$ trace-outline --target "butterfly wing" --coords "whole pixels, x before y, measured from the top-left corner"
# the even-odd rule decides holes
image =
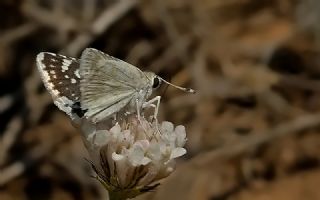
[[[38,70],[40,73],[41,78],[47,90],[48,90],[52,97],[56,106],[67,114],[72,118],[74,116],[72,112],[72,105],[80,99],[80,94],[79,81],[80,83],[79,65],[80,65],[78,60],[74,58],[47,52],[42,52],[37,55],[36,62]]]
[[[82,54],[80,64],[80,75],[82,78],[80,82],[81,100],[82,108],[88,110],[85,114],[86,118],[91,118],[95,121],[100,121],[103,119],[108,117],[124,108],[139,92],[144,86],[150,82],[150,81],[141,70],[132,65],[108,55],[95,49],[87,48]]]

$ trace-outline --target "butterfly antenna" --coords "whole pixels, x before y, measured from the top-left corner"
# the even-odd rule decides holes
[[[186,92],[195,94],[196,92],[196,91],[190,88],[186,88],[175,85],[159,77],[163,82],[169,85],[181,90]]]
[[[164,96],[166,93],[169,86],[170,85],[166,84],[161,96]]]
[[[169,86],[170,85],[166,84],[161,96],[164,96],[166,93]],[[171,81],[171,77],[170,76],[169,81]],[[162,79],[161,78],[161,80],[162,80]]]

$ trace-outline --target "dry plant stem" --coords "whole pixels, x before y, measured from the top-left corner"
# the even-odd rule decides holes
[[[150,41],[144,40],[143,40],[138,42],[130,49],[130,51],[127,56],[125,60],[130,61],[128,62],[135,66],[138,66],[140,58],[146,57],[152,55],[155,51],[154,47],[153,46]]]
[[[93,22],[92,26],[88,28],[88,32],[85,32],[78,35],[62,52],[63,53],[72,56],[74,56],[79,53],[79,51],[83,49],[97,36],[101,34],[107,30],[111,25],[117,21],[123,16],[130,10],[136,6],[138,2],[137,0],[120,0],[122,1],[117,1],[114,6],[109,7]]]
[[[173,18],[168,11],[165,4],[162,0],[154,0],[155,5],[160,19],[163,24],[168,36],[172,43],[173,43],[178,40],[181,36],[174,22],[174,20]],[[185,65],[187,64],[189,59],[188,60],[186,49],[179,43],[176,44],[178,45],[174,45],[176,53],[179,58],[183,63]]]
[[[52,12],[53,16],[56,16],[56,18],[61,19],[63,19],[66,14],[65,9],[64,11],[65,5],[65,1],[63,0],[56,0],[53,6]],[[61,43],[65,43],[66,40],[67,42],[67,36],[69,31],[71,31],[67,28],[74,24],[69,24],[74,22],[71,21],[67,23],[66,22],[62,22],[64,23],[66,28],[61,27],[57,27],[57,40],[63,42]],[[75,27],[74,25],[73,27]]]
[[[4,186],[4,185],[20,175],[26,170],[26,164],[25,164],[22,162],[17,161],[4,169],[1,169],[0,178],[0,186]]]
[[[94,17],[96,12],[97,5],[97,1],[95,0],[94,1],[90,0],[83,0],[83,5],[82,18],[83,20],[86,24],[93,20]]]
[[[31,23],[26,23],[24,24],[9,30],[5,32],[0,35],[0,43],[8,45],[32,33],[39,28],[39,26],[35,24]]]
[[[320,91],[320,81],[316,80],[311,80],[301,76],[293,75],[286,75],[281,77],[279,85],[284,85],[284,87],[288,86],[296,89],[307,90],[318,92]]]
[[[22,8],[22,12],[27,16],[39,23],[45,26],[50,27],[60,32],[63,31],[75,30],[77,24],[75,20],[69,16],[65,14],[63,16],[61,13],[62,11],[58,13],[54,10],[55,11],[46,10],[41,7],[30,1],[26,1],[23,5]]]
[[[4,163],[7,158],[7,156],[9,156],[8,152],[16,140],[19,132],[21,131],[22,125],[22,120],[20,117],[16,117],[12,119],[7,126],[6,130],[1,138],[0,143],[0,166]]]
[[[156,73],[157,73],[164,67],[169,64],[172,60],[173,59],[178,56],[179,52],[177,52],[177,48],[181,48],[186,49],[189,47],[192,42],[192,39],[190,33],[179,38],[168,47],[157,59],[153,61],[150,67],[150,70]]]
[[[308,114],[297,118],[291,121],[281,124],[274,128],[270,130],[268,130],[263,133],[252,133],[253,136],[249,136],[245,138],[236,144],[231,146],[226,146],[216,150],[201,154],[192,159],[187,165],[194,167],[199,167],[207,165],[215,160],[219,158],[225,158],[227,159],[238,155],[244,153],[257,147],[263,144],[267,143],[285,136],[295,134],[303,130],[320,125],[320,113],[316,114]]]
[[[24,158],[11,164],[7,167],[3,169],[1,169],[0,178],[0,187],[4,185],[25,172],[28,168],[32,167],[35,163],[40,162],[47,155],[51,153],[64,142],[68,142],[69,140],[73,138],[69,136],[67,138],[66,136],[61,138],[56,142],[50,145],[44,146],[37,146],[30,151],[25,154],[28,155]]]
[[[154,0],[155,5],[160,18],[160,19],[164,25],[166,31],[169,37],[172,41],[175,41],[178,37],[179,39],[179,33],[174,23],[173,19],[170,15],[170,14],[167,10],[165,3],[161,0]]]
[[[37,93],[38,86],[41,84],[41,81],[36,68],[33,68],[32,74],[26,79],[25,84],[25,88],[27,96],[26,101],[28,103],[30,110],[29,123],[34,124],[39,120],[45,109],[52,101],[51,97],[47,94],[46,93],[40,94]],[[34,102],[38,102],[35,105]]]

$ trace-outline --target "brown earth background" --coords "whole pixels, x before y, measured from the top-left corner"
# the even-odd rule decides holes
[[[163,181],[157,190],[141,196],[136,199],[165,200],[176,199],[199,200],[320,200],[320,194],[320,48],[320,1],[315,0],[83,0],[0,0],[0,200],[75,200],[106,199],[106,191],[89,175],[93,173],[84,158],[88,155],[78,132],[71,125],[67,116],[56,108],[41,82],[35,64],[35,56],[42,51],[58,52],[70,56],[78,57],[84,48],[93,47],[147,70],[152,71],[175,84],[196,89],[198,94],[192,95],[170,88],[161,87],[157,94],[162,96],[159,119],[185,125],[187,129],[188,141],[186,147],[189,153],[178,161],[177,168],[173,175]]]

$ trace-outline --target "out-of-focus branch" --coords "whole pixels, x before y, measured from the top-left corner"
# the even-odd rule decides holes
[[[37,89],[41,83],[41,79],[40,78],[36,67],[34,67],[32,71],[32,74],[27,78],[25,82],[26,83],[24,86],[26,91],[26,101],[30,109],[30,113],[29,120],[28,118],[29,123],[33,124],[37,123],[44,111],[47,106],[48,105],[53,102],[52,101],[51,96],[47,93],[42,93],[38,94]],[[37,102],[36,104],[33,102]]]
[[[307,114],[299,117],[291,121],[283,123],[277,126],[272,129],[268,130],[263,133],[253,133],[252,136],[249,136],[238,142],[237,144],[229,145],[223,147],[206,153],[202,153],[198,156],[197,156],[190,160],[187,165],[195,167],[204,166],[215,161],[215,160],[220,158],[227,159],[242,154],[260,146],[260,145],[268,143],[286,136],[295,134],[308,128],[311,128],[320,125],[320,114],[319,113],[315,114]]]
[[[76,30],[77,28],[77,24],[75,20],[76,19],[71,18],[71,17],[61,13],[61,9],[50,11],[51,10],[46,10],[39,6],[34,3],[29,2],[31,1],[27,1],[23,4],[22,9],[23,13],[28,17],[34,20],[40,24],[46,26],[50,27],[59,31],[60,32],[66,32],[72,30]]]
[[[0,141],[1,141],[0,144],[0,166],[2,165],[5,160],[6,160],[8,155],[9,155],[8,152],[16,140],[17,138],[18,133],[21,131],[22,125],[22,121],[20,117],[16,117],[12,119],[7,126],[6,130],[3,134]]]
[[[51,143],[44,145],[39,145],[35,147],[31,150],[25,154],[25,158],[15,162],[9,165],[5,168],[1,169],[0,178],[0,187],[11,181],[13,179],[24,173],[27,169],[38,163],[42,161],[44,157],[52,152],[57,148],[63,143],[65,142],[69,142],[72,138],[72,136],[68,135],[70,136],[64,136],[57,138],[57,140]]]
[[[291,87],[297,89],[313,91],[318,92],[320,91],[320,81],[318,80],[312,80],[301,76],[293,75],[283,75],[285,76],[281,76],[280,83],[278,84],[284,87]]]
[[[191,45],[192,41],[192,36],[189,34],[185,35],[180,37],[167,48],[151,65],[149,69],[157,73],[165,66],[175,57],[179,57],[177,49],[183,48],[184,49],[188,48]]]
[[[164,26],[166,32],[168,36],[172,43],[173,43],[181,38],[181,35],[178,30],[174,22],[174,20],[173,18],[168,11],[168,10],[165,3],[161,0],[153,0],[155,4],[156,10],[161,21]],[[189,59],[188,59],[186,50],[183,45],[184,44],[178,43],[177,42],[175,46],[174,44],[175,51],[177,51],[177,55],[182,62],[186,65],[187,64]]]
[[[0,35],[0,44],[5,45],[11,44],[19,39],[24,37],[34,32],[39,26],[33,23],[26,23],[24,24],[19,26],[15,28],[8,30]]]
[[[96,1],[88,0],[83,0],[83,5],[82,18],[85,23],[87,23],[93,20],[93,19],[95,15],[97,6],[97,2]]]
[[[80,33],[74,40],[69,43],[66,48],[62,50],[62,53],[72,56],[76,55],[91,42],[96,37],[104,32],[113,24],[117,21],[125,14],[130,10],[136,6],[138,2],[137,0],[120,0],[122,1],[117,1],[117,3],[110,7],[106,8],[106,10],[95,20],[91,26],[92,27],[89,27],[87,32]]]

